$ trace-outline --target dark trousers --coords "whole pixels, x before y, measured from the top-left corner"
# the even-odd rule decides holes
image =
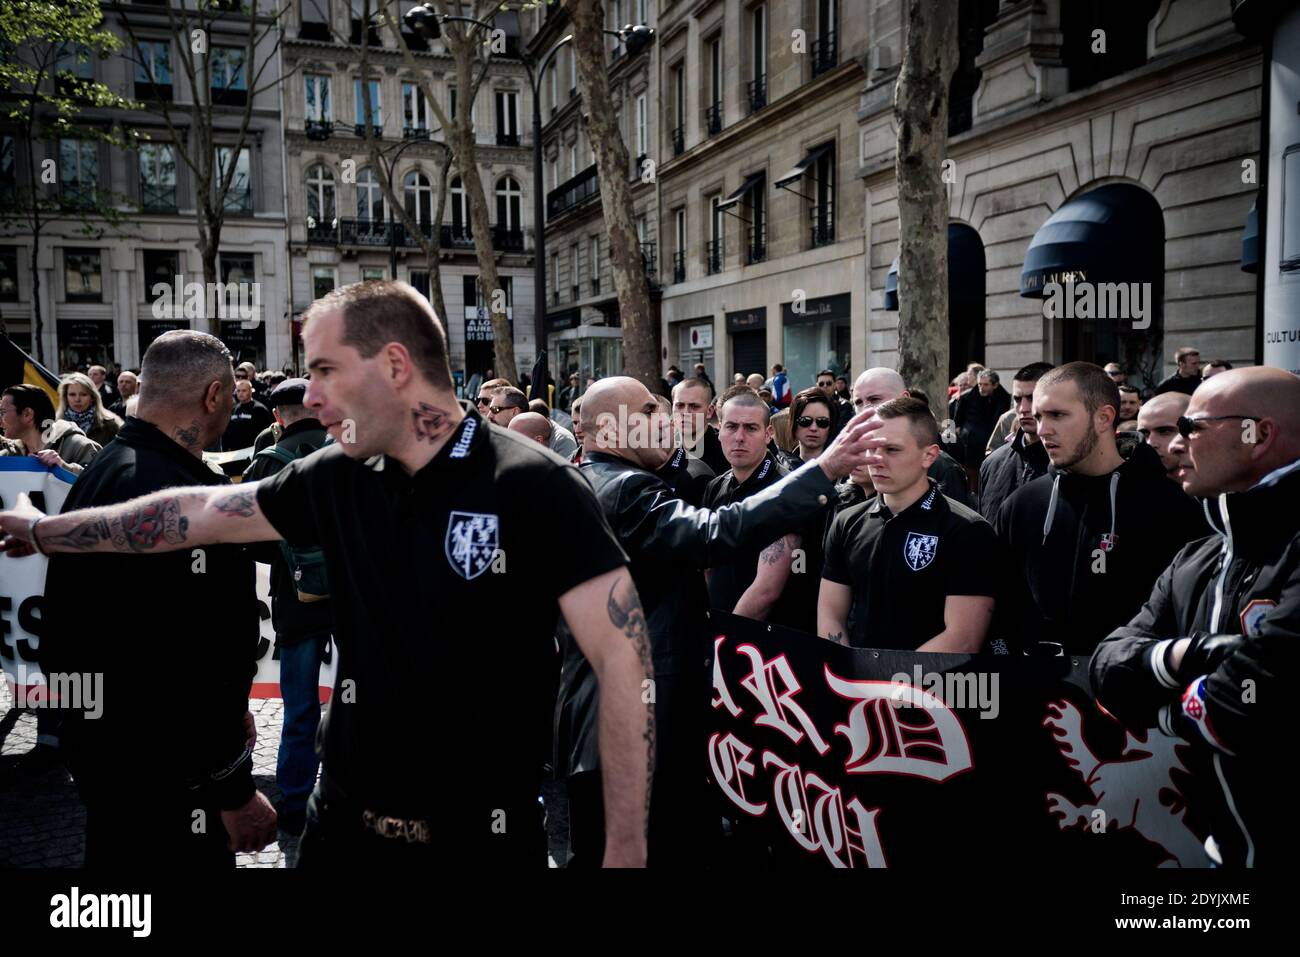
[[[110,779],[84,781],[84,777],[76,779],[86,807],[85,867],[92,869],[119,870],[125,868],[146,867],[164,874],[166,868],[185,870],[222,870],[235,868],[235,855],[228,847],[228,836],[221,819],[220,809],[205,800],[196,792],[188,800],[184,793],[168,790],[160,793],[155,785],[135,786],[118,774]]]

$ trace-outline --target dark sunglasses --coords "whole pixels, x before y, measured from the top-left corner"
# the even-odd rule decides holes
[[[1248,415],[1225,415],[1219,416],[1190,418],[1186,416],[1179,416],[1177,420],[1177,431],[1185,439],[1189,439],[1194,432],[1202,431],[1204,427],[1202,423],[1227,420],[1242,420],[1259,421],[1260,417]]]
[[[480,397],[476,399],[476,405],[480,407],[490,405],[490,398]]]
[[[831,422],[830,417],[820,417],[800,416],[796,421],[796,425],[802,428],[806,428],[810,426],[815,422],[819,428],[825,429],[830,426]]]

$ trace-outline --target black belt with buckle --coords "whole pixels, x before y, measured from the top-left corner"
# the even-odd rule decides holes
[[[429,820],[421,818],[407,818],[388,815],[365,807],[349,798],[334,781],[322,772],[320,784],[322,797],[328,814],[342,821],[359,822],[364,830],[387,840],[402,841],[409,844],[431,844],[433,840],[433,830]]]

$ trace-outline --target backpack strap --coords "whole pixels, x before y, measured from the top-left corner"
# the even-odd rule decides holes
[[[274,444],[263,449],[255,455],[254,459],[264,457],[275,460],[286,466],[295,461],[298,456],[278,445]]]

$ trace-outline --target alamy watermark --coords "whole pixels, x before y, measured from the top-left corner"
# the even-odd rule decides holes
[[[1131,321],[1133,330],[1144,330],[1150,327],[1153,308],[1152,283],[1095,283],[1084,280],[1076,281],[1069,279],[1065,282],[1048,282],[1043,285],[1043,315],[1047,318],[1082,319],[1115,319]]]
[[[918,707],[914,697],[908,695],[905,689],[911,687],[927,692],[932,698],[924,700],[922,707],[946,707],[950,709],[973,709],[978,711],[981,719],[996,719],[1000,712],[999,695],[999,672],[923,672],[920,663],[914,665],[911,674],[901,672],[892,676],[890,681],[899,687],[890,694],[896,707]],[[938,704],[929,704],[932,699]]]
[[[14,690],[15,697],[13,707],[20,710],[41,710],[64,709],[84,711],[88,721],[100,718],[103,712],[103,673],[51,673],[40,684],[15,683]]]

